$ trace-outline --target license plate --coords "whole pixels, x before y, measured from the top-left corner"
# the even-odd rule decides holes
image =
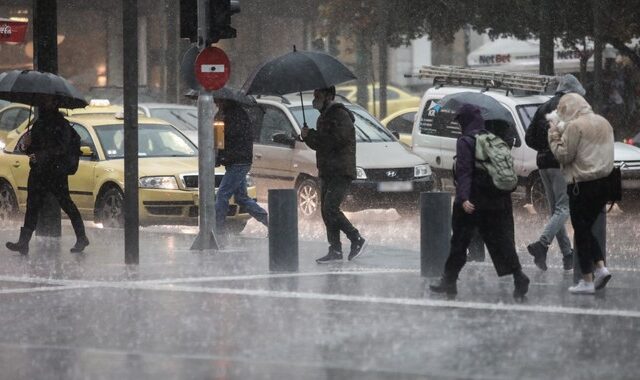
[[[640,179],[623,179],[622,182],[622,188],[625,189],[640,189]]]
[[[388,182],[378,182],[378,191],[383,192],[407,192],[413,190],[413,183],[411,182],[390,181]]]

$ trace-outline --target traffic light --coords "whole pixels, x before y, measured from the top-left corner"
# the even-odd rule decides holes
[[[240,12],[240,7],[239,0],[210,0],[210,39],[212,43],[218,42],[221,39],[235,38],[237,34],[236,29],[231,26],[231,17],[232,15]]]
[[[222,39],[236,38],[236,28],[231,27],[231,16],[240,12],[240,0],[208,0],[210,30],[207,43],[215,43]],[[197,42],[198,20],[198,13],[197,0],[180,0],[180,38],[189,38],[191,42]]]

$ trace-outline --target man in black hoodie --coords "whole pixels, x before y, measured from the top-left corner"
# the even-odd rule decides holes
[[[313,107],[321,112],[316,124],[316,129],[310,129],[305,125],[301,131],[301,136],[309,147],[316,151],[316,158],[321,184],[321,212],[326,228],[328,241],[330,245],[327,255],[316,260],[319,264],[342,260],[342,247],[340,239],[340,231],[344,232],[351,242],[348,260],[353,260],[363,252],[365,245],[365,240],[340,210],[340,206],[350,186],[352,180],[356,178],[356,146],[354,122],[356,117],[342,104],[334,102],[335,96],[335,87],[321,89],[315,89],[314,94]]]
[[[438,293],[457,294],[457,277],[466,262],[467,257],[466,253],[475,230],[478,230],[488,249],[498,276],[513,275],[515,288],[513,294],[514,298],[522,298],[528,291],[529,279],[523,272],[515,248],[511,193],[496,189],[487,171],[476,167],[475,151],[476,147],[476,134],[486,132],[483,119],[479,108],[465,103],[458,112],[456,118],[462,128],[462,136],[458,138],[456,148],[455,179],[456,191],[452,214],[452,232],[450,252],[442,277],[439,282],[429,286],[432,291]]]
[[[534,116],[526,132],[525,139],[527,145],[537,151],[536,161],[547,198],[551,216],[538,241],[527,246],[528,251],[534,258],[534,262],[541,270],[546,271],[547,267],[546,261],[548,248],[555,236],[557,240],[563,256],[562,260],[564,270],[573,270],[573,255],[570,241],[565,228],[565,224],[569,217],[569,198],[567,192],[567,184],[560,169],[560,165],[549,148],[548,137],[549,123],[546,119],[546,115],[556,110],[561,97],[568,93],[575,93],[585,96],[585,90],[577,79],[572,74],[565,74],[560,81],[555,96],[539,107]]]

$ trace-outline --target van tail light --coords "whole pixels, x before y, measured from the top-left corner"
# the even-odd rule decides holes
[[[634,144],[634,140],[631,138],[629,138],[624,141],[627,144],[632,145]]]

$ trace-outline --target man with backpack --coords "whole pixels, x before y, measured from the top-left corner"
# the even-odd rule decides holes
[[[80,153],[80,138],[77,133],[52,102],[48,102],[39,107],[39,116],[30,131],[24,135],[22,143],[22,151],[30,156],[30,169],[27,188],[27,202],[24,222],[18,242],[14,243],[10,242],[6,243],[7,248],[25,255],[29,253],[29,242],[37,225],[39,212],[43,206],[46,193],[51,193],[57,200],[61,208],[68,216],[71,221],[77,240],[70,252],[82,252],[89,243],[81,216],[70,196],[68,184],[68,175],[74,174],[77,169]]]
[[[450,253],[445,265],[444,273],[438,283],[429,286],[433,292],[451,295],[457,294],[456,280],[466,261],[466,252],[476,227],[488,249],[498,276],[512,275],[514,279],[514,286],[513,296],[518,299],[524,297],[528,290],[530,280],[523,272],[515,248],[511,192],[516,188],[517,178],[513,170],[513,164],[508,145],[499,138],[484,129],[484,122],[479,108],[473,105],[465,104],[458,110],[456,118],[462,129],[462,136],[457,140],[456,153],[456,163],[454,175],[456,191],[452,214],[452,232]]]

